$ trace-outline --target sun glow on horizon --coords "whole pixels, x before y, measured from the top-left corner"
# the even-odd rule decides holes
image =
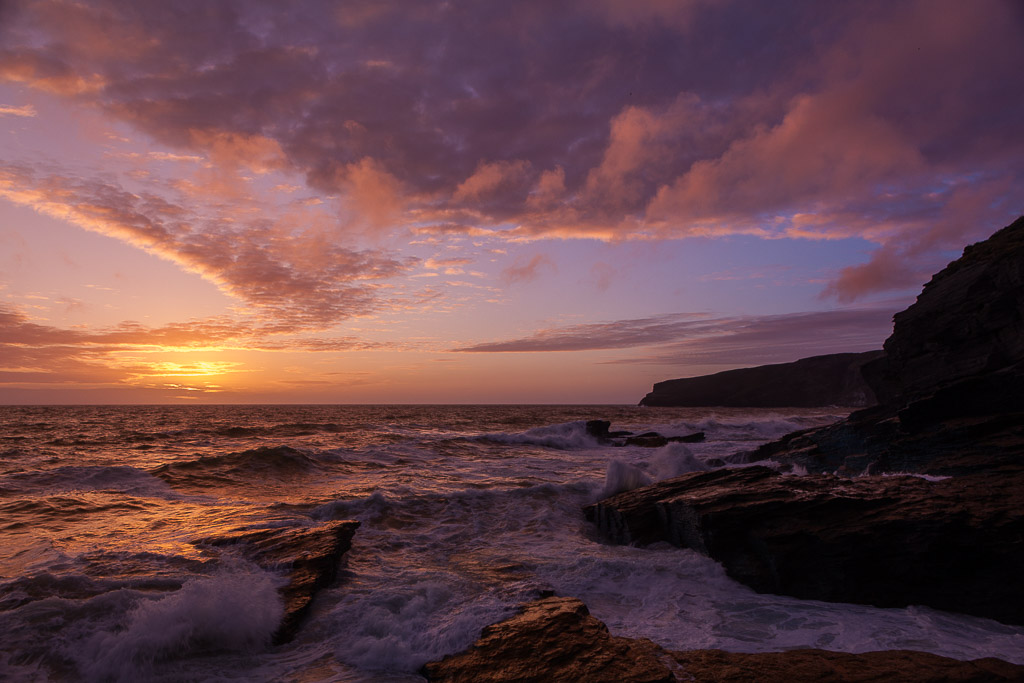
[[[292,402],[636,402],[653,381],[824,353],[879,348],[891,329],[891,315],[908,304],[935,270],[1021,213],[1024,155],[1015,123],[1024,117],[1024,95],[1007,87],[1024,61],[1018,16],[1002,4],[943,1],[864,6],[787,5],[789,21],[733,3],[694,3],[685,20],[667,2],[584,7],[531,3],[531,11],[513,12],[469,4],[431,13],[384,5],[363,25],[315,3],[269,34],[265,16],[242,4],[215,26],[207,18],[143,7],[130,13],[104,0],[76,4],[73,23],[56,0],[38,0],[5,11],[0,59],[0,196],[0,403],[204,400]],[[112,51],[98,36],[119,35],[131,53]],[[570,19],[577,40],[563,40]]]

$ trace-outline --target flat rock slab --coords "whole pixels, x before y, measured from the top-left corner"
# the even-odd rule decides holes
[[[242,554],[263,568],[283,571],[288,581],[280,590],[285,606],[284,616],[274,636],[275,644],[286,643],[294,637],[317,592],[328,585],[335,579],[341,558],[349,550],[353,536],[360,525],[359,521],[343,520],[327,522],[313,527],[276,527],[253,530],[238,530],[215,536],[191,541],[196,545],[211,547],[237,546]]]
[[[820,600],[896,607],[918,604],[1020,624],[1024,622],[1024,582],[1019,579],[1024,559],[1024,470],[1000,470],[935,481],[909,476],[872,476],[850,479],[831,475],[785,476],[767,467],[754,467],[693,473],[614,496],[584,509],[587,516],[614,542],[645,545],[659,540],[700,552],[721,562],[729,575],[759,591]]]
[[[589,683],[634,683],[690,681],[756,681],[760,682],[839,681],[980,681],[1023,680],[1024,668],[993,658],[965,662],[916,651],[889,651],[855,654],[808,650],[753,654],[730,653],[717,650],[668,651],[648,640],[611,636],[605,624],[590,615],[584,603],[575,598],[551,597],[524,604],[517,615],[484,629],[479,639],[466,651],[425,665],[421,672],[429,681],[488,683],[555,681],[585,681]]]

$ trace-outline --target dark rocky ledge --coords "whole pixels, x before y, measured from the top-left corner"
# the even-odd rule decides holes
[[[1024,679],[1024,668],[991,657],[967,662],[915,651],[890,651],[850,654],[807,649],[775,653],[749,654],[731,653],[718,650],[668,651],[648,640],[611,636],[605,624],[590,615],[586,605],[574,598],[548,597],[523,605],[518,615],[484,629],[479,639],[466,651],[425,665],[421,672],[429,681],[488,683],[552,681],[585,681],[589,683],[672,683],[678,681],[746,681],[789,683],[807,681],[991,681]]]
[[[895,316],[894,332],[885,343],[885,355],[864,365],[863,374],[880,402],[833,425],[794,433],[754,450],[722,459],[733,464],[772,460],[775,467],[811,475],[786,477],[764,467],[692,474],[615,496],[587,509],[587,513],[613,540],[638,544],[661,540],[698,550],[722,562],[731,576],[759,590],[817,599],[891,606],[918,604],[1024,624],[1024,584],[1016,575],[1024,564],[1024,221],[1023,217],[985,241],[967,248],[962,256],[932,278],[913,305]],[[849,476],[907,472],[954,476],[937,483],[904,476]]]
[[[840,471],[844,473],[905,471],[957,474],[1012,465],[1024,465],[1024,216],[983,242],[965,248],[963,255],[932,278],[912,306],[896,315],[893,334],[884,343],[885,355],[864,365],[863,374],[879,401],[879,406],[855,413],[836,425],[792,435],[747,455],[748,462],[765,459],[798,464],[812,472]]]
[[[194,540],[192,544],[213,548],[236,547],[242,555],[264,568],[283,571],[288,581],[280,590],[285,606],[284,616],[274,636],[275,644],[287,642],[294,638],[302,621],[309,609],[316,593],[335,579],[341,558],[349,550],[353,536],[360,525],[359,521],[330,521],[314,527],[279,527],[251,530],[238,530],[212,537]]]
[[[851,479],[830,475],[786,476],[766,467],[754,466],[748,468],[694,473],[619,494],[584,509],[586,514],[613,542],[642,544],[661,541],[696,550],[721,562],[729,575],[759,591],[812,599],[893,607],[918,604],[1020,624],[1024,623],[1024,584],[1018,577],[1024,562],[1024,517],[1014,511],[1024,510],[1024,471],[995,471],[936,481],[910,476],[869,476]]]
[[[611,422],[604,420],[588,420],[585,426],[586,432],[601,444],[618,447],[633,446],[652,448],[659,448],[671,443],[694,443],[703,442],[706,437],[705,432],[697,432],[686,435],[670,436],[665,436],[655,432],[649,432],[638,434],[627,431],[610,431]]]
[[[861,375],[861,366],[882,356],[882,350],[860,353],[843,353],[809,357],[794,362],[731,370],[705,376],[668,380],[656,383],[653,388],[639,403],[643,406],[684,406],[694,407],[715,406],[738,407],[813,407],[834,405],[852,407],[868,406],[874,403],[874,395]]]

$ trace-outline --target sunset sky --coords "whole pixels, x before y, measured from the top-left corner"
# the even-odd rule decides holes
[[[660,380],[834,352],[878,349],[891,330],[891,315],[910,303],[930,276],[963,250],[1024,212],[1024,4],[1015,0],[886,0],[871,2],[683,0],[331,1],[0,1],[0,403],[267,402],[330,403],[635,403]]]

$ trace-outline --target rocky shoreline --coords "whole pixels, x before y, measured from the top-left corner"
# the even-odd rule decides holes
[[[609,542],[642,545],[660,541],[699,551],[721,562],[730,576],[758,590],[810,599],[888,606],[922,605],[1024,625],[1024,586],[1018,574],[1024,563],[1024,216],[983,242],[966,248],[963,255],[932,278],[913,305],[895,316],[894,330],[880,354],[829,360],[832,385],[836,367],[854,360],[877,404],[828,427],[801,431],[716,464],[733,467],[697,472],[617,494],[585,508],[585,513]],[[632,681],[730,680],[765,681],[843,680],[964,681],[1024,680],[1024,667],[993,659],[964,662],[919,652],[893,651],[852,654],[807,650],[750,655],[717,651],[669,652],[649,641],[614,637],[577,599],[549,597],[524,605],[518,615],[485,629],[470,650],[426,665],[421,673],[435,681],[522,681],[545,680]],[[634,436],[610,431],[608,423],[593,421],[587,428],[610,442]],[[674,388],[706,390],[721,374]],[[649,394],[641,404],[658,405],[659,398]]]
[[[736,681],[789,683],[793,681],[888,681],[922,682],[1011,681],[1024,679],[1024,667],[992,658],[962,661],[921,652],[901,650],[851,654],[809,649],[757,654],[725,652],[720,650],[669,651],[648,640],[611,636],[606,625],[594,617],[580,600],[563,597],[545,597],[523,605],[517,615],[484,629],[479,639],[466,651],[425,665],[420,673],[428,680],[449,683],[522,683],[544,681],[585,681],[589,683],[672,683],[686,681]]]
[[[792,433],[773,443],[708,464],[717,467],[622,492],[584,508],[585,515],[609,542],[639,545],[662,542],[694,550],[721,562],[730,576],[758,591],[818,600],[891,607],[918,605],[1024,625],[1024,585],[1018,575],[1024,563],[1024,221],[1023,217],[982,243],[966,248],[963,256],[932,278],[913,305],[898,315],[883,354],[853,354],[825,365],[857,367],[879,403],[830,426]],[[616,637],[575,598],[548,596],[522,605],[518,614],[486,628],[468,650],[425,665],[420,673],[430,681],[795,681],[828,680],[975,681],[1024,680],[1024,667],[991,658],[965,662],[926,653],[900,650],[851,654],[809,649],[753,654],[705,650],[671,652],[648,640]],[[347,551],[359,522],[339,521],[315,527],[248,530],[193,542],[213,553],[232,546],[260,565],[284,569],[286,613],[274,641],[281,643],[293,638],[316,592],[333,580],[341,556]],[[702,432],[680,437],[612,431],[608,421],[592,420],[585,425],[589,435],[604,445],[661,447],[670,442],[701,442]]]

